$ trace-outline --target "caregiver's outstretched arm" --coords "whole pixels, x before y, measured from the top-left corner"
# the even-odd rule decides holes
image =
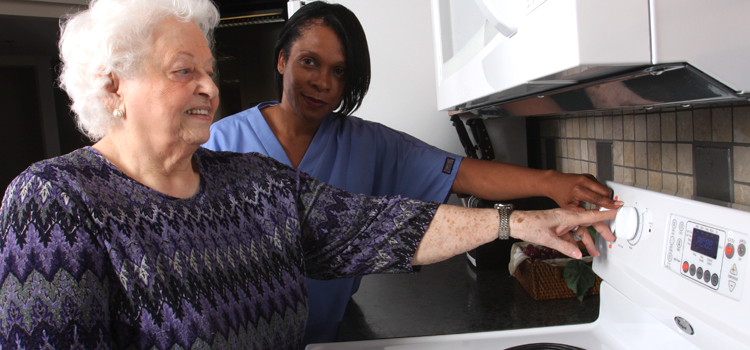
[[[494,240],[498,238],[499,215],[496,209],[474,209],[457,206],[441,205],[438,209],[415,254],[412,263],[414,265],[424,265],[439,262]],[[573,211],[561,209],[540,211],[512,211],[510,217],[510,235],[515,238],[553,248],[573,258],[580,259],[582,254],[576,243],[573,230],[576,226],[585,227],[604,220],[614,219],[618,211]],[[599,256],[591,236],[579,229],[577,233],[592,256]],[[605,225],[600,233],[608,241],[614,241],[615,237]]]

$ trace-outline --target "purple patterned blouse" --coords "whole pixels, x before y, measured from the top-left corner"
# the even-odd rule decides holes
[[[410,261],[439,204],[425,203],[397,197],[378,198],[346,193],[262,155],[214,152],[201,148],[194,153],[202,176],[199,192],[187,199],[172,198],[142,185],[120,171],[95,150],[88,147],[60,157],[36,163],[16,178],[7,189],[0,211],[0,349],[231,349],[300,348],[307,312],[305,276],[324,279],[379,273],[414,272]]]

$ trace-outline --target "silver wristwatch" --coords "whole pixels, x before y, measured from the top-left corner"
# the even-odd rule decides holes
[[[510,229],[509,220],[510,214],[514,207],[512,204],[507,204],[495,203],[494,208],[498,210],[499,216],[499,223],[498,238],[501,240],[505,240],[509,239],[510,235]]]

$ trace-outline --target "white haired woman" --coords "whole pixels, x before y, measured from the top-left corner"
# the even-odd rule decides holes
[[[69,92],[80,128],[98,142],[93,146],[32,165],[12,182],[4,196],[0,213],[0,343],[1,349],[72,348],[134,348],[138,349],[213,348],[300,348],[307,314],[305,275],[321,279],[377,273],[414,273],[415,266],[437,262],[497,238],[499,215],[494,209],[465,209],[395,197],[381,198],[350,194],[326,185],[294,169],[260,155],[213,152],[199,147],[208,139],[209,127],[218,103],[218,91],[212,79],[214,60],[210,50],[211,31],[218,21],[218,12],[210,0],[98,0],[65,23],[60,43],[63,66],[61,85]],[[549,246],[575,257],[581,257],[569,229],[614,217],[614,212],[575,212],[559,210],[540,212],[514,212],[509,216],[510,235]],[[610,232],[602,232],[605,238],[614,239]]]

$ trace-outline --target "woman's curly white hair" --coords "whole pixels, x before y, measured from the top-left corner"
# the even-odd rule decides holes
[[[150,49],[152,32],[155,26],[165,19],[172,18],[185,22],[192,21],[202,30],[209,44],[213,45],[213,29],[218,25],[219,17],[218,10],[211,0],[92,0],[88,9],[61,21],[61,34],[59,45],[62,68],[60,78],[60,85],[68,94],[73,101],[71,108],[75,114],[78,128],[94,141],[101,139],[116,120],[104,101],[107,93],[106,87],[112,85],[111,72],[123,78],[132,77],[140,72],[141,62]]]

